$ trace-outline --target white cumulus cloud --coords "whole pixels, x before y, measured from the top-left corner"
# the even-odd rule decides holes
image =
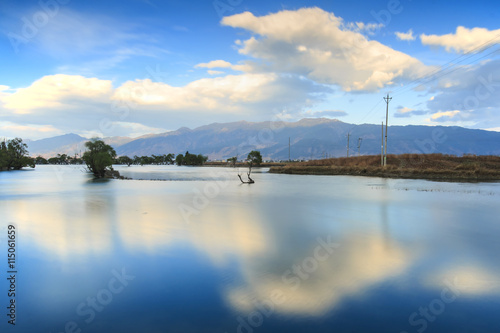
[[[254,71],[264,71],[295,74],[306,77],[319,83],[337,85],[346,91],[376,91],[399,80],[415,79],[424,73],[427,68],[417,59],[368,38],[359,32],[359,24],[344,23],[343,19],[319,8],[305,8],[294,11],[287,10],[259,17],[248,12],[226,17],[222,21],[223,25],[245,29],[255,34],[251,38],[236,43],[241,54],[253,57],[255,61],[250,62]]]
[[[231,68],[233,65],[229,62],[222,60],[216,60],[206,63],[201,63],[196,65],[195,67],[202,68],[207,68],[211,69],[216,68]]]
[[[112,91],[112,86],[111,81],[94,78],[88,78],[77,75],[70,75],[59,74],[45,76],[32,83],[29,87],[16,89],[10,94],[5,93],[0,96],[0,100],[4,105],[4,107],[20,114],[33,113],[36,109],[53,108],[70,107],[75,99],[87,99],[95,101],[109,98]]]
[[[329,90],[308,80],[271,73],[245,73],[237,75],[224,75],[196,80],[182,86],[175,86],[160,82],[154,82],[149,79],[128,81],[117,87],[113,87],[112,81],[75,75],[60,74],[44,76],[25,87],[13,88],[4,85],[0,87],[0,111],[4,124],[3,133],[13,133],[14,129],[21,133],[32,133],[24,137],[35,139],[47,136],[50,131],[55,134],[72,132],[83,135],[111,136],[122,135],[134,136],[177,128],[188,124],[201,125],[214,121],[215,117],[223,116],[226,121],[246,119],[264,120],[271,113],[285,108],[297,113],[304,107],[310,107]],[[29,127],[19,127],[20,124],[30,124]]]
[[[412,41],[416,39],[416,38],[413,34],[413,32],[411,28],[409,31],[405,33],[401,32],[395,32],[395,34],[398,40],[407,41]]]
[[[444,121],[453,119],[454,117],[460,113],[460,111],[458,110],[453,110],[455,111],[450,111],[438,112],[432,115],[431,118],[434,121]]]
[[[276,75],[268,74],[247,74],[243,75],[230,75],[222,77],[212,78],[207,78],[194,81],[183,87],[175,87],[165,83],[153,82],[149,79],[132,81],[127,82],[117,89],[114,98],[122,100],[129,100],[134,103],[141,105],[161,106],[167,109],[184,110],[190,110],[201,109],[221,112],[234,110],[238,103],[257,102],[267,97],[264,87],[269,86],[277,79]]]
[[[429,35],[421,34],[420,37],[422,44],[437,47],[444,47],[447,52],[455,51],[457,53],[463,53],[471,51],[477,48],[481,49],[486,46],[491,44],[500,42],[500,29],[494,30],[489,30],[485,28],[476,27],[471,29],[461,26],[457,26],[455,33],[451,33],[443,35]]]

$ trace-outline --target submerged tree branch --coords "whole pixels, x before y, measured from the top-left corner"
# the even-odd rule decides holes
[[[256,182],[250,177],[252,167],[252,163],[249,163],[249,172],[248,170],[247,175],[248,181],[243,181],[243,180],[240,174],[238,172],[238,176],[240,180],[243,184],[252,184]]]

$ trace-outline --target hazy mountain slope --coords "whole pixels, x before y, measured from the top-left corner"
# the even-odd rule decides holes
[[[288,159],[288,140],[291,139],[291,159],[300,159],[319,158],[325,156],[345,156],[347,152],[347,133],[350,132],[350,154],[357,154],[358,138],[362,138],[361,154],[379,154],[381,147],[381,125],[352,125],[336,120],[320,118],[322,119],[305,119],[292,123],[269,122],[252,123],[244,121],[229,123],[215,123],[194,129],[182,128],[176,131],[141,138],[129,142],[116,148],[118,154],[130,156],[173,153],[178,154],[186,151],[208,155],[210,159],[223,159],[237,155],[241,157],[253,149],[259,149],[265,158]],[[436,152],[460,155],[468,153],[473,154],[500,154],[500,133],[454,127],[430,126],[390,126],[388,132],[388,153],[431,153]]]
[[[81,143],[86,141],[87,139],[76,134],[71,133],[59,136],[38,140],[28,142],[28,150],[31,155],[38,155],[49,154],[53,152],[57,151],[57,153],[66,153],[60,150],[64,147],[75,146]]]
[[[65,134],[67,135],[58,136],[50,138],[32,141],[27,141],[29,154],[33,156],[37,156],[40,155],[46,157],[52,157],[58,154],[75,155],[75,154],[79,155],[85,151],[85,143],[88,139],[75,134]],[[133,138],[123,137],[112,137],[108,138],[104,138],[104,141],[108,144],[117,147],[134,140]]]
[[[187,152],[208,155],[210,159],[225,159],[233,156],[244,157],[252,149],[260,150],[263,156],[268,159],[283,160],[288,159],[288,143],[290,138],[291,146],[290,153],[292,159],[306,159],[330,156],[345,156],[347,152],[347,133],[350,132],[350,155],[358,154],[358,138],[362,138],[360,154],[380,154],[381,146],[381,126],[368,124],[354,125],[331,119],[320,118],[318,119],[305,119],[295,122],[259,122],[255,123],[243,121],[228,123],[215,123],[192,129],[184,127],[174,131],[153,135],[147,135],[134,139],[123,137],[104,138],[105,142],[113,146],[119,155],[137,156],[170,153],[178,154]],[[467,154],[490,155],[500,155],[500,133],[456,127],[428,126],[390,126],[388,130],[388,152],[397,154],[406,153],[441,153],[457,155]],[[84,143],[87,139],[75,134],[69,134],[61,136],[28,142],[30,154],[48,157],[58,154],[74,155],[85,151]]]

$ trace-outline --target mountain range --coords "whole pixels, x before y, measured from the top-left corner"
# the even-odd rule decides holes
[[[250,150],[259,150],[265,159],[282,160],[295,159],[315,159],[325,157],[347,156],[347,142],[349,135],[349,155],[367,155],[380,154],[381,150],[382,129],[380,125],[366,124],[357,125],[345,123],[335,119],[319,118],[306,118],[295,122],[251,122],[243,121],[228,123],[215,123],[192,129],[184,127],[177,130],[159,134],[148,135],[137,138],[117,137],[105,138],[104,141],[114,147],[118,155],[139,156],[154,154],[158,155],[171,153],[178,154],[187,152],[206,155],[212,160],[222,160],[233,156],[244,157]],[[417,153],[440,153],[460,156],[464,154],[489,155],[500,155],[500,132],[442,126],[408,126],[388,126],[388,154]],[[89,140],[74,133],[60,136],[28,142],[28,149],[31,155],[54,156],[58,153],[70,155],[79,154],[85,150],[84,143]]]

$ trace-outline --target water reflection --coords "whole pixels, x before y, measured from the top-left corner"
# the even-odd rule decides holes
[[[496,223],[498,212],[496,199],[500,189],[493,185],[479,185],[477,190],[495,194],[486,196],[467,193],[457,184],[439,184],[442,191],[420,191],[428,183],[351,177],[311,177],[259,174],[255,186],[242,186],[236,181],[227,183],[186,221],[180,209],[181,205],[193,205],[193,199],[213,178],[211,170],[197,169],[182,170],[182,178],[195,171],[198,180],[165,182],[139,181],[94,181],[79,171],[66,170],[62,181],[54,176],[52,170],[41,168],[27,177],[10,174],[1,180],[0,207],[4,221],[15,222],[19,227],[27,270],[40,277],[26,284],[26,294],[39,302],[45,302],[53,314],[68,307],[67,316],[74,315],[74,307],[91,295],[95,295],[110,278],[110,270],[128,266],[138,277],[120,304],[116,303],[106,309],[113,318],[136,311],[136,304],[149,304],[142,314],[149,324],[144,331],[159,331],[167,324],[159,319],[167,313],[173,327],[188,327],[195,331],[235,331],[236,316],[251,313],[271,301],[276,315],[263,332],[278,331],[291,317],[297,321],[296,331],[307,331],[300,318],[313,318],[322,332],[330,331],[340,315],[354,319],[340,326],[338,331],[363,331],[361,318],[369,318],[386,331],[408,330],[408,315],[440,294],[444,281],[456,282],[463,298],[473,298],[484,308],[493,309],[486,299],[500,301],[500,265],[497,259],[500,226]],[[439,321],[447,326],[442,331],[473,324],[462,322],[454,326],[453,319],[476,307],[476,303],[455,310],[449,305],[449,317],[441,316]],[[217,324],[195,323],[201,307],[216,312]],[[46,312],[59,325],[67,321],[67,317],[57,318]],[[377,309],[378,318],[369,317],[373,309]],[[103,315],[99,325],[105,326],[107,317]],[[485,315],[480,320],[491,322]]]
[[[484,267],[474,266],[469,264],[466,266],[454,266],[450,267],[445,270],[436,272],[423,278],[423,283],[430,288],[437,288],[444,283],[452,284],[460,294],[467,296],[474,296],[478,297],[483,296],[495,295],[500,295],[500,279],[496,273]]]
[[[23,202],[12,202],[12,214],[9,219],[21,225],[23,236],[36,252],[40,251],[70,261],[73,255],[83,255],[93,253],[109,252],[111,248],[111,228],[105,215],[100,215],[108,209],[103,209],[104,201],[107,205],[113,198],[101,198],[101,202],[94,197],[89,203],[83,200],[52,201],[48,202],[42,199],[37,201]],[[28,222],[30,227],[25,227]]]
[[[295,258],[294,262],[286,270],[282,269],[281,256],[279,255],[256,262],[244,267],[245,284],[230,288],[225,292],[229,301],[236,309],[246,312],[252,311],[258,304],[270,300],[270,295],[278,291],[284,295],[284,302],[275,304],[275,310],[282,313],[288,314],[321,316],[339,304],[345,297],[363,297],[363,292],[380,282],[402,273],[411,263],[411,257],[404,249],[394,244],[389,246],[384,238],[376,236],[365,237],[360,239],[359,235],[354,234],[349,236],[339,238],[333,237],[338,247],[328,253],[324,244],[329,242],[329,237],[321,238],[310,246],[311,251],[303,253],[300,257]],[[316,247],[323,247],[324,254],[320,256],[315,256]]]

